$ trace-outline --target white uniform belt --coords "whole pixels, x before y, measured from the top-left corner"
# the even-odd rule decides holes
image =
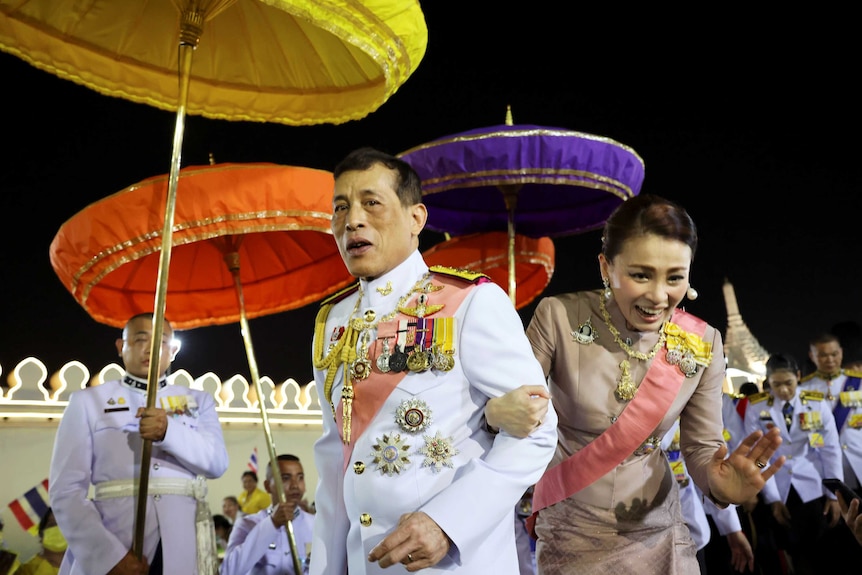
[[[170,477],[149,478],[147,491],[148,495],[176,495],[192,497],[199,501],[205,500],[207,493],[206,479],[202,476],[198,476],[194,479]],[[98,501],[113,498],[136,496],[138,492],[139,480],[130,480],[112,480],[99,483],[94,485],[94,500]]]

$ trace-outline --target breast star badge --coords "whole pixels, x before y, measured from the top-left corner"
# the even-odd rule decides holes
[[[434,437],[424,435],[425,445],[418,451],[426,456],[421,466],[426,467],[430,467],[435,471],[439,472],[443,466],[454,468],[452,457],[460,452],[452,446],[453,441],[453,437],[445,438],[441,437],[439,430]]]
[[[405,431],[409,433],[416,433],[427,428],[431,421],[431,410],[424,401],[414,398],[402,402],[398,407],[396,411],[396,423]]]
[[[400,473],[410,462],[407,453],[409,446],[403,443],[400,434],[385,434],[380,438],[377,439],[372,451],[373,462],[377,465],[376,469],[382,473],[391,476]]]

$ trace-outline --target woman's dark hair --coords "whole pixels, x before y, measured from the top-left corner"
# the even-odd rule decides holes
[[[408,207],[421,203],[422,199],[421,179],[411,165],[397,157],[370,147],[362,147],[351,152],[337,164],[333,172],[335,180],[346,171],[364,171],[370,169],[376,164],[382,164],[387,168],[394,171],[396,175],[395,190],[403,206]]]
[[[251,470],[248,470],[243,472],[242,477],[243,478],[247,476],[251,477],[256,483],[259,482],[257,473]]]
[[[766,365],[766,376],[768,377],[773,373],[777,371],[788,371],[794,374],[798,374],[799,370],[798,363],[792,355],[785,353],[776,353],[769,356]]]
[[[696,225],[685,209],[670,200],[651,194],[641,194],[625,201],[616,209],[606,221],[602,237],[602,252],[608,261],[612,261],[622,250],[624,243],[631,238],[652,234],[665,238],[681,241],[690,247],[694,259],[698,241]]]

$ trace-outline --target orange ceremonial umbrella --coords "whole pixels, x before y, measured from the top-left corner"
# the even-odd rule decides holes
[[[275,465],[275,450],[264,402],[247,318],[294,309],[313,302],[353,281],[341,259],[330,232],[331,194],[334,182],[330,171],[262,163],[258,164],[221,164],[180,169],[173,232],[175,247],[168,283],[162,284],[156,278],[161,272],[161,225],[168,186],[168,176],[152,177],[92,204],[62,224],[50,247],[50,260],[62,283],[95,320],[121,328],[130,316],[151,310],[155,285],[165,285],[165,312],[177,329],[239,322],[271,458]],[[136,552],[140,554],[145,507],[136,526]],[[292,526],[289,522],[287,533],[295,563],[299,563]]]
[[[235,323],[244,315],[249,319],[298,308],[316,301],[353,281],[340,257],[330,229],[332,174],[323,170],[266,163],[226,164],[187,167],[180,171],[173,237],[174,245],[166,301],[166,315],[177,330]],[[130,316],[151,310],[161,243],[160,232],[168,177],[161,175],[138,182],[81,210],[61,226],[49,248],[50,261],[61,282],[90,316],[101,323],[122,328]],[[244,301],[238,303],[235,274],[244,293]]]
[[[433,246],[423,253],[428,265],[440,265],[465,268],[485,273],[504,290],[508,289],[509,281],[509,241],[507,232],[486,232],[454,237]],[[553,274],[555,265],[555,250],[553,241],[548,237],[532,238],[516,233],[514,241],[514,274],[516,278],[517,288],[515,306],[519,309],[529,304],[546,288]]]

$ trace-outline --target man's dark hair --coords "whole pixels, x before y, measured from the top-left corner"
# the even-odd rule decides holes
[[[337,164],[333,172],[335,180],[346,171],[365,171],[371,168],[376,164],[381,164],[396,173],[395,190],[403,207],[407,207],[422,203],[421,179],[411,165],[395,156],[370,147],[362,147],[351,152]]]

